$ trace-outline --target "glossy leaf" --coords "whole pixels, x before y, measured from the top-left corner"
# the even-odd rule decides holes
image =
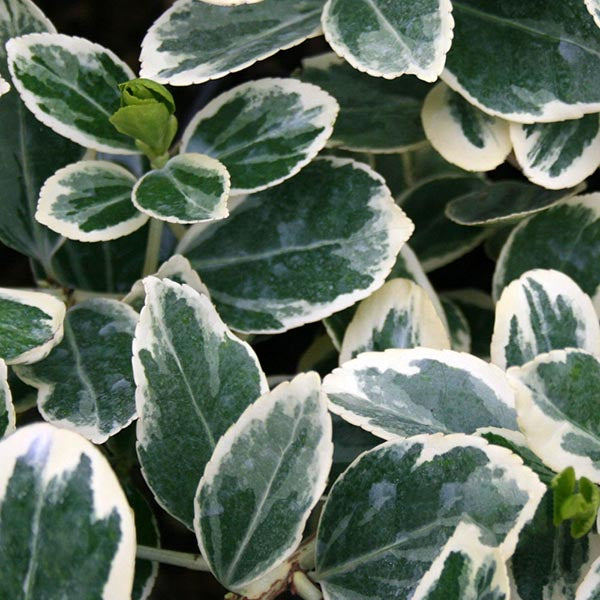
[[[285,560],[300,543],[306,520],[325,488],[333,454],[331,419],[327,411],[326,397],[321,393],[319,377],[314,373],[300,374],[289,383],[283,383],[251,405],[219,441],[199,485],[195,501],[195,528],[201,551],[218,580],[228,589],[240,591]]]
[[[463,312],[455,302],[446,297],[440,299],[446,315],[451,345],[451,349],[460,352],[470,352],[471,342],[471,334],[469,324]]]
[[[130,172],[118,165],[105,161],[86,160],[72,164],[58,171],[46,181],[40,192],[40,196],[35,216],[36,220],[58,233],[70,239],[89,242],[107,241],[127,235],[143,226],[148,219],[147,215],[141,214],[131,202],[131,195],[136,179]]]
[[[0,288],[0,358],[5,360],[8,365],[34,362],[44,358],[56,344],[60,342],[63,336],[63,322],[66,309],[64,303],[47,293],[25,291],[6,288]]]
[[[250,346],[236,338],[223,323],[208,298],[185,285],[150,277],[144,280],[146,299],[136,331],[133,347],[133,365],[136,387],[138,455],[146,481],[162,507],[191,528],[193,520],[193,500],[199,481],[220,437],[238,418],[247,406],[268,390],[266,379]]]
[[[28,384],[38,389],[38,408],[44,419],[54,425],[74,431],[97,444],[103,443],[111,436],[130,424],[136,416],[135,407],[135,389],[131,364],[131,346],[138,315],[130,306],[114,300],[96,298],[75,305],[67,312],[64,324],[65,335],[62,341],[47,358],[32,365],[17,368],[17,375]]]
[[[0,562],[3,566],[3,575],[0,579],[0,597],[21,600],[32,598],[96,598],[104,600],[130,600],[133,583],[136,539],[133,514],[110,466],[99,450],[77,434],[44,424],[36,424],[22,429],[0,442]]]
[[[322,23],[326,39],[335,52],[349,62],[353,67],[370,75],[391,79],[406,74],[413,74],[427,82],[435,81],[443,70],[446,54],[451,46],[454,24],[451,0],[399,0],[393,3],[382,0],[328,0],[323,11]]]
[[[0,359],[0,438],[13,432],[15,428],[16,422],[15,410],[13,405],[11,391],[8,384],[8,372],[6,364],[4,360]]]
[[[450,343],[445,325],[441,320],[426,292],[416,284],[408,279],[395,278],[390,280],[360,304],[344,335],[339,358],[340,365],[364,351],[381,351],[390,348],[410,348],[420,346],[438,349],[450,349]]]
[[[590,298],[567,276],[557,271],[537,269],[527,272],[504,289],[496,307],[494,331],[491,344],[491,361],[503,369],[513,366],[519,366],[533,359],[538,355],[555,349],[580,348],[600,356],[600,327],[597,316]]]
[[[413,224],[395,204],[381,177],[366,166],[350,160],[329,158],[315,160],[292,179],[271,190],[260,192],[242,200],[225,221],[190,230],[177,250],[186,256],[209,289],[211,296],[224,320],[237,331],[259,333],[275,333],[318,320],[353,304],[381,286],[393,266],[397,253],[412,232]]]
[[[141,76],[160,82],[175,85],[188,85],[222,77],[226,74],[244,69],[258,60],[264,59],[283,49],[295,46],[317,32],[324,0],[265,0],[261,2],[236,6],[221,6],[195,0],[179,0],[160,17],[149,30],[142,44],[141,61]]]
[[[339,108],[335,98],[316,86],[291,79],[266,78],[245,83],[216,97],[195,115],[183,134],[182,152],[199,152],[214,157],[224,164],[231,175],[233,194],[242,194],[254,192],[276,185],[296,174],[313,159],[324,146],[331,135]]]
[[[34,33],[10,40],[7,47],[9,66],[13,81],[23,101],[36,118],[59,134],[83,146],[116,154],[138,153],[132,139],[117,132],[108,119],[119,106],[119,95],[118,84],[134,77],[130,68],[109,50],[87,40],[55,33]]]
[[[322,586],[326,597],[332,600],[355,598],[409,598],[457,531],[464,531],[467,523],[471,535],[487,546],[498,548],[505,561],[513,552],[521,529],[532,516],[545,488],[531,471],[522,465],[521,461],[505,449],[491,446],[479,438],[460,434],[447,436],[420,436],[384,444],[364,454],[337,480],[324,507],[317,534],[316,577]],[[462,540],[461,547],[466,549],[470,544],[471,537]]]
[[[392,349],[381,352],[367,352],[345,363],[324,379],[323,388],[330,401],[330,411],[384,439],[392,439],[425,433],[474,433],[479,427],[492,426],[517,429],[513,392],[503,372],[498,368],[470,355],[447,350],[416,348],[412,349]]]
[[[496,117],[491,116],[481,111],[443,83],[439,83],[430,91],[425,100],[422,111],[423,126],[428,139],[432,145],[446,160],[468,171],[491,171],[502,164],[512,149],[508,123]]]

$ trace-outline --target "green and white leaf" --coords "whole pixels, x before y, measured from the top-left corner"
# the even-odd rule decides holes
[[[463,312],[455,302],[446,297],[442,297],[440,300],[445,312],[447,320],[451,346],[452,350],[469,353],[471,346],[471,334],[469,324]]]
[[[144,476],[159,505],[192,529],[194,496],[205,467],[212,455],[218,440],[252,402],[269,388],[252,348],[234,336],[220,319],[208,297],[188,287],[168,280],[149,277],[144,280],[146,299],[136,331],[133,347],[133,368],[136,385],[138,455]]]
[[[579,477],[584,476],[596,483],[600,483],[600,415],[597,409],[597,391],[600,384],[600,362],[592,355],[580,349],[555,350],[537,357],[532,361],[520,367],[513,367],[508,370],[508,376],[515,391],[519,426],[526,437],[530,448],[550,467],[558,473],[571,465]]]
[[[111,51],[85,39],[52,33],[34,33],[11,39],[6,45],[9,67],[13,82],[27,108],[43,123],[61,135],[88,148],[118,154],[130,154],[138,152],[132,139],[118,132],[107,119],[119,108],[120,96],[118,84],[135,78],[130,68]]]
[[[79,435],[44,424],[36,424],[20,429],[0,443],[0,563],[3,567],[0,582],[0,597],[15,600],[25,600],[29,598],[95,598],[105,600],[130,600],[133,581],[136,541],[133,514],[115,475],[101,452]]]
[[[187,224],[222,219],[228,215],[227,202],[230,189],[230,176],[224,165],[210,156],[194,153],[184,153],[170,159],[164,167],[151,171],[143,176],[135,185],[131,197],[134,206],[143,213],[157,219],[169,222]]]
[[[483,189],[487,186],[482,180],[475,176],[459,177],[452,176],[436,178],[419,182],[399,198],[398,202],[415,226],[415,232],[411,239],[411,247],[418,257],[424,270],[428,272],[450,263],[479,245],[487,235],[485,228],[465,227],[450,221],[444,214],[447,204],[455,198]]]
[[[513,223],[533,214],[540,212],[581,191],[584,186],[563,190],[550,190],[518,181],[510,181],[506,180],[494,182],[481,189],[452,200],[446,207],[446,216],[454,222],[463,225],[503,225]]]
[[[486,545],[479,540],[479,529],[475,524],[461,522],[439,556],[434,560],[426,575],[422,578],[412,597],[415,600],[435,600],[441,598],[445,600],[507,600],[510,596],[510,585],[504,558],[499,548]]]
[[[119,165],[107,161],[85,160],[70,165],[58,171],[46,181],[40,192],[35,219],[59,234],[70,239],[88,242],[108,241],[127,235],[143,226],[149,217],[139,212],[131,202],[131,196],[136,180],[131,173]]]
[[[479,428],[489,426],[517,429],[514,394],[503,372],[497,367],[468,354],[424,348],[409,349],[392,349],[381,352],[367,352],[343,364],[324,379],[323,388],[329,399],[329,409],[348,421],[386,440],[426,433],[473,433]]]
[[[210,4],[225,6],[233,6],[243,4],[250,4],[263,1],[264,0],[201,0]]]
[[[275,188],[255,194],[243,200],[225,221],[191,229],[181,242],[177,250],[186,256],[209,289],[220,315],[234,330],[250,333],[276,333],[326,317],[353,304],[381,286],[392,268],[399,250],[412,233],[413,224],[395,204],[382,178],[367,166],[347,159],[329,158],[315,160],[292,179]]]
[[[553,123],[541,123],[526,125],[515,123],[510,124],[510,136],[514,149],[515,156],[525,175],[531,182],[549,189],[560,189],[575,186],[594,173],[600,164],[600,116],[596,113],[577,119]]]
[[[408,279],[395,278],[389,281],[359,304],[358,308],[344,335],[339,358],[340,365],[364,351],[381,351],[391,348],[411,348],[419,346],[443,350],[451,348],[445,324],[440,319],[432,303],[424,289]]]
[[[201,294],[204,294],[210,298],[209,291],[200,279],[199,275],[193,269],[187,259],[181,255],[177,254],[171,257],[160,266],[158,270],[153,276],[159,279],[169,279],[174,282],[180,284],[186,284]],[[137,280],[134,284],[129,292],[124,296],[122,300],[133,307],[138,313],[142,309],[145,297],[145,292],[143,280]]]
[[[428,94],[423,105],[422,114],[423,127],[431,145],[447,160],[465,170],[478,172],[493,170],[505,161],[512,148],[509,132],[509,123],[501,119],[485,114],[441,81]]]
[[[96,444],[101,444],[132,422],[136,416],[135,399],[135,389],[131,364],[131,348],[138,315],[129,305],[115,300],[96,298],[79,303],[67,311],[64,326],[65,335],[62,341],[47,358],[32,365],[20,366],[16,370],[17,374],[25,383],[38,389],[38,408],[44,419],[56,426],[74,431]]]
[[[553,350],[569,348],[580,348],[600,357],[600,324],[591,300],[570,277],[558,271],[552,270],[535,269],[527,272],[504,288],[496,307],[494,330],[491,345],[491,361],[502,369],[522,365],[540,354]]]
[[[60,342],[63,336],[63,324],[66,308],[63,302],[51,295],[46,293],[4,288],[0,288],[0,357],[9,365],[35,362],[44,358],[54,346]]]
[[[589,12],[593,17],[596,24],[600,27],[600,0],[584,0],[586,6]]]
[[[481,544],[498,548],[504,561],[513,553],[521,529],[532,517],[545,489],[533,472],[523,466],[521,460],[505,449],[491,446],[479,437],[459,435],[425,435],[387,443],[361,455],[335,483],[323,510],[317,534],[316,577],[321,584],[326,598],[333,600],[368,598],[410,598],[457,530],[465,532],[465,524],[471,525],[473,538]],[[462,547],[467,548],[476,541],[462,539]]]
[[[208,562],[217,579],[230,590],[240,591],[283,562],[298,546],[308,516],[325,489],[333,455],[331,418],[327,410],[327,400],[322,391],[319,377],[315,372],[299,375],[290,382],[284,382],[252,404],[219,441],[201,479],[195,500],[195,515],[194,524],[201,552]]]
[[[530,269],[542,268],[559,270],[572,278],[586,294],[591,297],[597,312],[600,312],[600,193],[595,193],[573,197],[563,201],[543,212],[533,216],[522,222],[514,228],[504,246],[498,260],[493,280],[493,294],[495,299],[499,298],[504,287]],[[580,250],[585,243],[585,251]]]
[[[0,359],[0,438],[1,438],[11,433],[15,430],[16,420],[15,410],[13,405],[11,391],[8,384],[8,372],[6,364],[4,360]]]
[[[199,152],[216,158],[226,166],[231,176],[233,194],[243,194],[255,192],[278,184],[296,174],[314,158],[330,138],[339,108],[335,98],[316,86],[293,79],[266,78],[256,81],[246,82],[218,96],[196,114],[184,132],[181,146],[183,152]]]
[[[589,570],[577,588],[575,596],[575,600],[597,600],[600,596],[600,558],[597,558],[592,564]]]
[[[581,0],[548,3],[543,0],[490,2],[486,0],[453,0],[453,15],[455,20],[454,39],[442,77],[447,84],[473,104],[487,113],[520,123],[549,122],[578,118],[585,114],[600,112],[600,92],[589,74],[600,68],[600,31],[588,14]]]
[[[454,21],[452,15],[452,3],[448,0],[398,0],[392,3],[381,0],[328,0],[323,11],[322,22],[325,38],[335,52],[349,62],[353,67],[370,75],[391,79],[406,74],[413,74],[427,82],[434,82],[443,70],[447,53],[452,43]]]
[[[222,77],[230,73],[239,71],[282,50],[298,45],[308,38],[318,34],[323,0],[264,0],[258,3],[233,6],[219,6],[195,0],[179,0],[154,23],[143,40],[141,55],[141,77],[173,85],[190,85]]]
[[[375,78],[360,72],[334,53],[328,53],[302,60],[300,79],[317,85],[334,96],[339,103],[340,111],[328,144],[332,147],[370,153],[392,153],[403,152],[423,145],[426,140],[420,117],[421,107],[429,86],[411,75],[392,80]]]
[[[2,96],[10,91],[11,87],[9,83],[0,75],[0,96]]]

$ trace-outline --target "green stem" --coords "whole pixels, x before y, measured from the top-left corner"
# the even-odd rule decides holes
[[[142,545],[137,545],[136,557],[139,559],[144,559],[171,565],[186,568],[192,570],[209,572],[210,568],[204,558],[200,555],[156,548]]]
[[[153,274],[157,271],[158,266],[161,238],[162,238],[163,222],[156,219],[150,219],[150,224],[147,243],[145,258],[142,275],[144,277]]]
[[[321,592],[310,580],[304,572],[300,571],[296,571],[293,576],[292,581],[293,591],[301,598],[305,600],[320,600],[324,597]]]

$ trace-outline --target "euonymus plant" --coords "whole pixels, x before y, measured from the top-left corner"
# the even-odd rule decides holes
[[[177,0],[149,29],[142,44],[139,73],[95,41],[60,34],[31,0],[0,0],[0,241],[30,259],[36,288],[0,290],[0,600],[141,600],[151,597],[159,561],[210,572],[232,597],[271,600],[289,591],[306,600],[598,600],[600,596],[600,538],[596,524],[600,495],[600,200],[589,178],[600,165],[600,1],[589,0]],[[198,113],[180,115],[170,87],[197,85],[224,77],[321,34],[323,54],[307,55],[288,77],[267,77],[218,88]],[[496,264],[491,289],[435,290],[427,275],[482,245]],[[266,375],[256,352],[260,343],[310,323],[314,342],[293,356],[297,372]],[[155,514],[176,520],[198,546],[197,555],[161,547]],[[496,169],[508,160],[513,178]]]

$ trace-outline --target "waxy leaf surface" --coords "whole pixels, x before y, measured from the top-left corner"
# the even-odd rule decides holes
[[[13,405],[11,391],[8,384],[8,372],[6,364],[4,360],[0,359],[0,438],[14,431],[16,422],[15,410]]]

